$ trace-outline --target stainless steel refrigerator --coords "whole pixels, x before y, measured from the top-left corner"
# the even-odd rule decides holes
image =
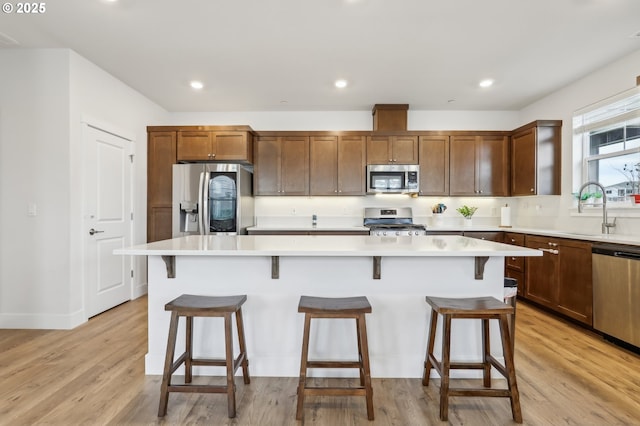
[[[254,200],[252,194],[252,172],[240,164],[198,163],[193,164],[174,164],[173,169],[172,233],[173,238],[187,235],[208,234],[228,235],[247,234],[246,228],[255,225]]]

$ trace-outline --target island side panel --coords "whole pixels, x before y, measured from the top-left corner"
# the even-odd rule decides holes
[[[167,279],[165,265],[159,256],[149,256],[149,351],[146,357],[146,374],[157,375],[162,373],[170,313],[164,311],[164,304],[182,294],[222,295],[247,294],[248,299],[243,308],[245,331],[252,376],[293,377],[299,374],[303,316],[296,311],[300,295],[334,297],[364,295],[369,298],[373,311],[367,318],[372,377],[421,377],[423,367],[430,310],[424,299],[426,295],[449,297],[493,296],[502,299],[504,257],[491,257],[487,263],[483,280],[474,280],[474,257],[382,257],[382,279],[374,280],[372,276],[373,261],[371,257],[280,257],[280,279],[271,279],[271,257],[191,256],[176,256],[176,278]],[[355,359],[357,354],[354,320],[314,320],[312,327],[310,359]],[[459,320],[453,322],[452,355],[461,361],[481,359],[480,322],[473,320]],[[196,319],[194,334],[196,355],[212,357],[223,355],[222,320],[213,318]],[[356,376],[356,370],[314,371],[314,373],[330,376]],[[492,348],[499,354],[500,343],[497,326],[492,324]],[[199,367],[197,374],[222,374],[220,369]],[[457,377],[478,377],[477,372],[455,371]],[[181,326],[178,352],[183,348],[184,332]]]

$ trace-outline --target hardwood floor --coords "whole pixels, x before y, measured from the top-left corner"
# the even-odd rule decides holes
[[[168,414],[164,419],[156,418],[161,377],[144,375],[144,356],[146,352],[146,297],[124,304],[92,319],[87,323],[71,331],[0,330],[0,425],[148,425],[152,424],[253,425],[432,425],[447,424],[438,420],[438,379],[428,387],[422,387],[420,379],[373,379],[376,421],[367,421],[364,397],[308,397],[304,422],[295,422],[296,378],[270,378],[252,377],[251,385],[245,385],[237,378],[237,419],[227,419],[227,405],[225,395],[174,394],[170,396]],[[599,337],[519,302],[516,337],[516,364],[524,421],[528,425],[640,425],[640,357],[604,341]],[[512,425],[509,401],[503,398],[451,398],[448,425]]]

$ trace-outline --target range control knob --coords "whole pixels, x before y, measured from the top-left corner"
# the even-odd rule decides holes
[[[400,235],[400,231],[396,231],[396,236],[399,236]]]

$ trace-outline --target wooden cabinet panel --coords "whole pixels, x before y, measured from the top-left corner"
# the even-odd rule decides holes
[[[253,138],[251,133],[242,131],[178,131],[177,156],[178,161],[236,161],[244,163],[252,163],[253,157]]]
[[[309,195],[309,137],[283,137],[281,143],[282,143],[281,154],[281,187],[282,195]]]
[[[518,287],[517,291],[517,295],[519,296],[523,296],[525,291],[524,289],[525,283],[525,274],[522,272],[517,271],[512,269],[506,269],[505,272],[505,277],[516,279]]]
[[[233,161],[253,163],[253,135],[248,132],[212,132],[212,145],[213,159],[221,161]]]
[[[177,154],[177,161],[203,161],[211,159],[211,132],[207,131],[178,131]]]
[[[254,195],[309,195],[309,137],[303,137],[285,136],[287,137],[260,137],[255,145],[255,154],[256,164],[254,170]]]
[[[337,195],[338,191],[338,140],[337,136],[327,136],[325,137],[311,137],[309,142],[310,150],[310,165],[309,169],[310,181],[310,195]]]
[[[557,299],[557,309],[561,313],[587,324],[592,325],[593,296],[592,283],[592,262],[591,243],[560,239],[558,249],[559,253],[558,278],[559,283]]]
[[[366,145],[366,140],[364,136],[322,136],[320,137],[310,137],[310,195],[365,195]]]
[[[257,141],[254,148],[256,163],[254,169],[254,195],[281,195],[280,188],[280,175],[281,163],[280,158],[281,146],[279,138],[275,137],[260,137]]]
[[[503,135],[484,135],[480,136],[464,135],[455,135],[450,138],[450,195],[508,196],[508,173],[509,169],[508,160],[508,137]]]
[[[542,257],[528,257],[526,261],[526,270],[525,275],[526,279],[525,294],[526,298],[551,308],[556,308],[558,280],[558,255],[545,251]],[[550,241],[547,237],[530,236],[526,235],[526,247],[536,249],[547,249],[551,250]]]
[[[158,241],[172,238],[172,207],[157,207],[153,206],[148,211],[147,238],[147,242]]]
[[[561,142],[562,120],[540,120],[528,124],[513,131],[511,139],[511,194],[515,196],[530,195],[561,195]]]
[[[393,136],[391,138],[392,156],[394,164],[418,164],[418,138],[415,136]]]
[[[507,136],[481,136],[477,142],[477,190],[479,195],[492,196],[509,196],[508,184],[509,160],[508,154],[509,152],[509,140]]]
[[[148,136],[147,159],[147,243],[171,237],[172,178],[172,167],[176,162],[176,153],[177,147],[176,132],[149,132]]]
[[[475,146],[476,140],[476,136],[452,136],[450,140],[450,195],[454,196],[477,195],[476,186],[476,151]]]
[[[338,140],[338,195],[364,195],[366,191],[366,139],[364,136],[340,136]]]
[[[420,177],[420,195],[449,195],[449,136],[419,136],[419,153]]]
[[[593,299],[592,290],[592,265],[591,242],[533,236],[526,235],[526,247],[545,250],[542,257],[528,257],[525,264],[526,289],[525,298],[549,307],[562,314],[592,326]]]
[[[379,136],[376,135],[367,137],[367,145],[366,149],[367,155],[367,164],[418,164],[418,137],[409,135],[405,136]]]

